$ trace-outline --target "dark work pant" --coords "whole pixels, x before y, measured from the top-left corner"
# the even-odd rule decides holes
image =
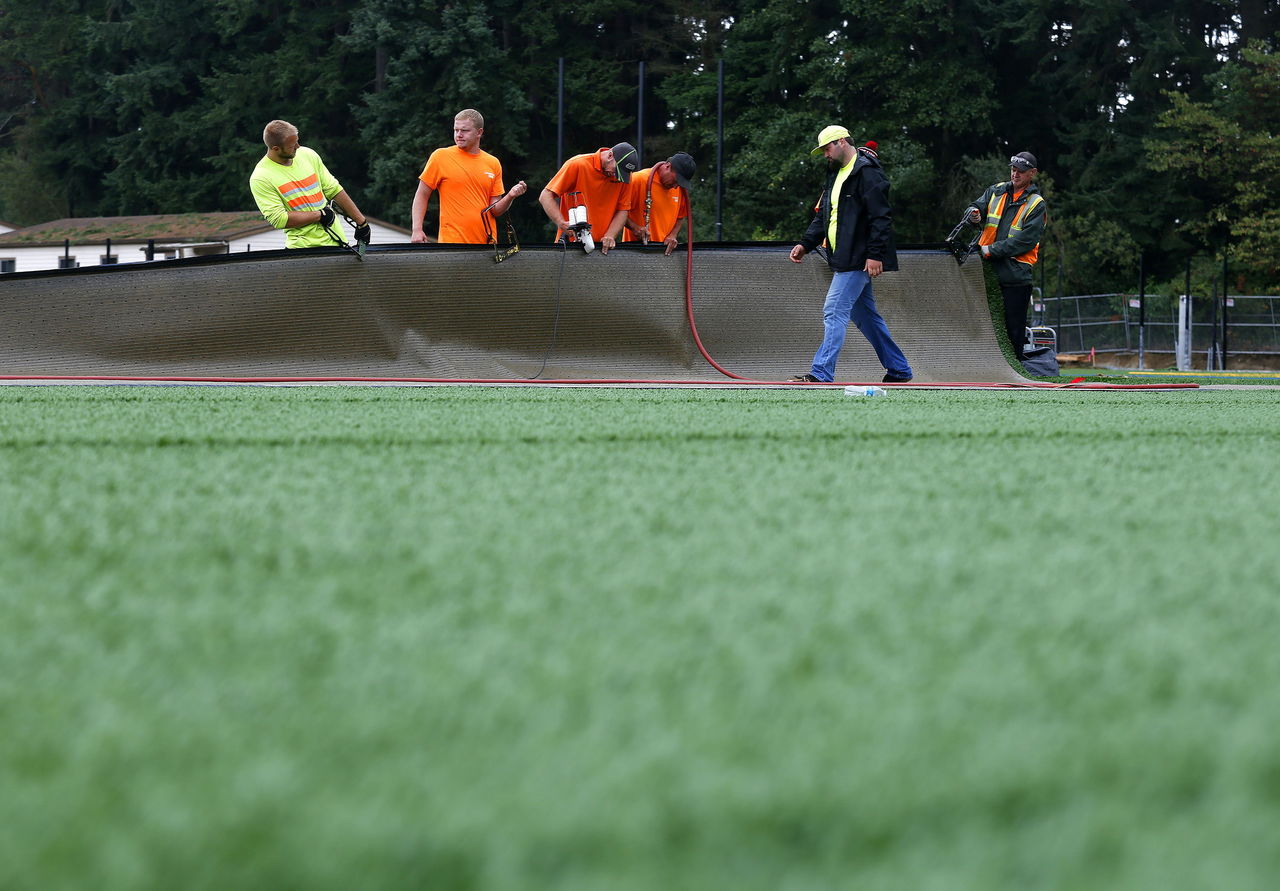
[[[1032,291],[1032,285],[1001,285],[1003,299],[1006,330],[1018,361],[1023,359],[1023,347],[1026,340],[1026,332],[1029,304]]]

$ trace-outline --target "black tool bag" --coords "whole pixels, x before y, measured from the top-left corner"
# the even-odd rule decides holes
[[[1055,351],[1051,347],[1045,346],[1032,349],[1024,349],[1022,364],[1027,374],[1034,376],[1057,376],[1060,371]]]

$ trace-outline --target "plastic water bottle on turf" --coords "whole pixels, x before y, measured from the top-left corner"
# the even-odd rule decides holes
[[[885,389],[879,386],[863,385],[858,386],[847,386],[844,390],[845,395],[850,396],[864,396],[868,397],[875,396],[883,396],[887,395]]]

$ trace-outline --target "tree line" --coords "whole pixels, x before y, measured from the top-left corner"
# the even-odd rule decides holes
[[[248,174],[262,153],[261,127],[277,116],[294,122],[369,214],[406,227],[416,179],[431,149],[450,144],[452,116],[464,106],[486,115],[484,147],[502,159],[508,184],[524,178],[535,196],[557,168],[559,64],[565,62],[563,143],[566,156],[643,135],[645,164],[688,150],[700,165],[692,203],[697,240],[792,240],[803,231],[819,188],[822,166],[806,152],[823,125],[843,122],[859,140],[874,139],[892,183],[899,242],[938,243],[984,186],[1006,177],[1008,155],[1026,149],[1037,155],[1051,216],[1043,254],[1048,292],[1080,293],[1134,288],[1140,255],[1151,281],[1180,282],[1190,259],[1198,282],[1221,271],[1225,249],[1235,292],[1280,290],[1280,55],[1280,0],[572,0],[550,5],[506,0],[281,0],[273,5],[245,0],[0,0],[0,219],[22,225],[61,217],[249,209]],[[531,197],[511,211],[516,230],[526,242],[549,241],[550,229]],[[724,65],[723,144],[718,146],[717,70]],[[716,229],[717,177],[723,182],[722,229]],[[644,121],[640,122],[639,62],[645,62]]]

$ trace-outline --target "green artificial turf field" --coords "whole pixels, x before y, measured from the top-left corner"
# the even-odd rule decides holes
[[[1280,508],[1280,393],[1273,390],[1142,393],[894,391],[884,398],[849,398],[836,391],[447,388],[0,388],[0,889],[934,889],[1271,888],[1280,872]]]

